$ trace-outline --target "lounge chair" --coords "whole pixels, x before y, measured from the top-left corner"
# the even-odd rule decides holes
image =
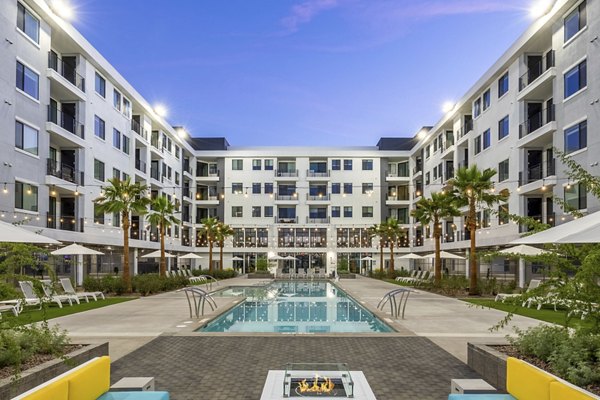
[[[413,277],[404,277],[403,279],[399,280],[404,283],[410,283],[421,280],[425,275],[426,271],[418,271],[417,275]]]
[[[40,280],[44,293],[47,298],[53,298],[62,302],[63,303],[69,303],[71,306],[74,300],[79,305],[80,304],[78,296],[66,295],[59,295],[56,291],[51,280],[47,279]]]
[[[419,271],[417,270],[413,270],[409,276],[404,276],[396,277],[395,281],[401,282],[402,281],[406,278],[415,278]]]
[[[495,302],[500,301],[504,302],[506,299],[521,296],[521,294],[516,294],[498,293],[495,298]],[[540,281],[542,280],[532,279],[529,284],[526,292],[528,292],[535,289],[539,287],[542,282]]]
[[[195,283],[206,283],[206,278],[205,278],[202,276],[194,276],[190,270],[188,269],[182,269],[184,275],[190,282]]]
[[[20,300],[4,300],[0,301],[0,318],[1,320],[2,312],[6,312],[8,311],[12,312],[14,316],[18,316],[19,314],[22,310],[22,304]]]
[[[98,300],[97,297],[102,297],[100,298],[105,299],[104,293],[102,291],[86,292],[76,292],[69,278],[63,278],[59,280],[64,291],[68,295],[75,296],[79,298],[79,299],[84,298],[88,303],[91,296],[96,302]]]
[[[47,297],[40,298],[35,292],[32,281],[19,281],[19,285],[24,297],[22,301],[23,305],[39,305],[41,309],[42,303],[47,302],[55,302],[62,309],[62,302],[59,300],[52,297],[49,298]]]

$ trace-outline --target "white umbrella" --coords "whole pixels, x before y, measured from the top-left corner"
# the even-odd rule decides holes
[[[288,260],[297,260],[297,258],[290,255],[289,256],[283,257],[283,259]]]
[[[286,258],[279,255],[273,255],[275,256],[271,256],[267,259],[272,260],[285,260]]]
[[[103,255],[104,253],[83,246],[75,243],[72,244],[51,252],[50,254],[55,255]]]
[[[498,252],[500,254],[511,255],[532,256],[536,256],[545,254],[549,254],[550,252],[545,250],[526,245],[518,245],[513,247],[502,250]]]
[[[4,222],[0,222],[0,242],[8,242],[17,243],[15,242],[34,244],[60,244],[60,242],[54,239],[35,233],[23,228]]]
[[[361,261],[372,261],[376,260],[374,258],[370,256],[366,256],[366,257],[361,258]]]
[[[232,259],[232,261],[243,261],[244,259],[240,257],[236,256],[235,255]]]
[[[409,253],[398,257],[398,259],[423,259],[424,257],[414,253]]]
[[[576,219],[560,225],[535,234],[512,241],[511,244],[534,244],[557,243],[600,243],[600,212],[595,212],[584,217]]]
[[[156,251],[142,255],[141,258],[159,258],[161,257],[160,250],[156,250]],[[165,257],[168,258],[172,258],[176,257],[176,256],[170,253],[166,252],[165,253]]]
[[[440,253],[440,257],[446,259],[465,259],[464,257],[451,253],[445,251],[441,251]],[[435,253],[430,253],[432,254],[427,254],[421,257],[424,258],[433,258],[435,257]]]
[[[191,252],[186,254],[182,256],[177,257],[180,259],[202,259],[203,257]],[[160,254],[157,256],[160,257]],[[147,254],[146,257],[148,256]],[[166,253],[165,254],[166,256]]]

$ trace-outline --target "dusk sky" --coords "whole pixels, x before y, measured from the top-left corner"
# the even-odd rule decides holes
[[[150,103],[164,103],[169,110],[168,120],[174,125],[183,125],[195,136],[225,136],[233,146],[294,145],[298,146],[375,145],[381,136],[412,136],[421,126],[434,124],[440,117],[442,104],[449,100],[458,100],[531,23],[527,12],[528,0],[173,0],[70,0],[78,9],[74,24],[83,34]]]

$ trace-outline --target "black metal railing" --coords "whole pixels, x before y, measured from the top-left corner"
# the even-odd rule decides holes
[[[556,175],[555,164],[555,159],[553,158],[546,160],[546,164],[545,177],[553,176]]]
[[[151,178],[161,181],[160,176],[159,168],[154,166],[151,166],[150,172],[151,176]]]
[[[447,181],[453,178],[454,178],[454,168],[453,164],[446,164],[446,168],[444,176],[444,181]]]
[[[47,170],[46,174],[62,179],[66,181],[74,183],[78,185],[84,185],[84,173],[75,169],[74,167],[66,164],[62,164],[55,160],[51,159],[47,159]]]
[[[551,51],[537,63],[531,66],[519,79],[519,91],[521,91],[538,78],[545,72],[550,68],[555,66],[554,50]]]
[[[528,119],[519,125],[519,138],[522,138],[527,135],[536,131],[547,124],[551,122],[555,121],[555,108],[554,103],[548,107],[531,115]]]
[[[527,184],[555,175],[555,159],[553,158],[548,160],[544,163],[540,163],[529,166],[525,172],[519,172],[519,186]],[[543,168],[545,163],[545,169]]]
[[[329,217],[322,217],[318,218],[308,217],[306,219],[306,223],[311,224],[328,224],[330,220]]]
[[[49,122],[53,123],[83,139],[85,137],[84,132],[84,124],[79,122],[75,117],[69,114],[63,112],[56,107],[48,105],[48,113],[47,117]]]
[[[298,217],[275,217],[274,219],[276,224],[294,224],[298,223]]]
[[[330,194],[323,194],[313,195],[308,194],[307,193],[306,198],[308,201],[329,201],[330,199]]]
[[[473,120],[467,120],[458,130],[456,136],[457,140],[465,136],[470,132],[473,130]]]
[[[413,169],[413,175],[415,175],[421,172],[422,172],[423,168],[422,164],[417,164]]]
[[[75,86],[83,92],[85,92],[85,78],[77,72],[77,67],[64,62],[56,53],[50,52],[48,54],[48,67],[56,71],[69,82]]]
[[[196,177],[214,178],[220,176],[220,172],[219,170],[208,172],[204,171],[204,172],[199,169],[197,169]]]
[[[77,218],[76,216],[60,215],[60,216],[51,213],[47,213],[46,224],[47,228],[64,230],[68,231],[79,232],[83,232],[83,218]]]
[[[135,168],[140,171],[144,173],[146,173],[147,169],[146,163],[143,161],[139,159],[136,159],[135,162]]]
[[[403,172],[398,172],[400,171],[394,172],[386,171],[386,177],[395,178],[409,178],[409,175],[408,170],[404,170]]]
[[[139,122],[133,119],[131,121],[131,130],[133,131],[146,140],[148,140],[148,132],[145,130],[143,128]]]
[[[307,170],[307,177],[314,177],[318,178],[323,177],[330,177],[330,171],[319,171]]]

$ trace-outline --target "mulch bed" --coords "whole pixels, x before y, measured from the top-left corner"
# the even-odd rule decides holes
[[[44,363],[52,360],[56,358],[53,354],[36,354],[24,362],[21,366],[21,374],[25,371],[32,368]],[[13,366],[7,366],[0,369],[0,379],[8,378],[15,375],[15,370]],[[85,345],[79,344],[73,344],[65,346],[64,351],[64,355],[69,353],[85,347]]]
[[[551,371],[550,365],[546,362],[534,357],[522,355],[515,346],[507,345],[500,345],[498,346],[490,346],[502,353],[503,353],[509,356],[521,359],[537,367],[546,371]],[[582,388],[586,390],[597,395],[600,395],[600,383],[598,384],[592,384]]]

